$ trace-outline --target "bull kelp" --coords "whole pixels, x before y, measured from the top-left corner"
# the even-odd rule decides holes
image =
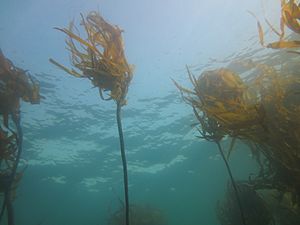
[[[256,176],[251,175],[247,181],[239,182],[238,188],[234,188],[234,181],[229,188],[225,200],[216,208],[221,224],[241,224],[240,206],[237,202],[232,200],[235,195],[239,196],[246,224],[274,224],[274,219],[281,224],[295,225],[299,223],[300,209],[300,94],[299,57],[292,57],[291,53],[279,51],[274,53],[269,51],[263,58],[255,57],[255,53],[247,53],[247,57],[237,57],[221,68],[205,70],[197,77],[187,68],[188,75],[192,88],[186,88],[175,82],[175,84],[180,91],[185,102],[192,106],[195,116],[199,122],[198,130],[201,138],[208,140],[221,140],[228,137],[230,141],[230,147],[227,154],[228,159],[237,139],[248,145],[261,170]],[[258,22],[260,42],[264,47],[273,48],[290,48],[299,47],[299,41],[290,39],[295,35],[290,35],[286,41],[284,28],[287,27],[299,34],[299,17],[300,7],[293,1],[281,1],[281,31],[276,33],[280,36],[279,41],[264,45],[262,25]],[[256,211],[249,207],[250,197],[252,206],[260,208],[261,212]],[[289,222],[283,223],[284,219],[289,214]],[[257,216],[264,219],[260,221],[255,220]],[[272,213],[266,208],[273,208]],[[269,26],[273,26],[267,21]],[[259,216],[263,211],[263,216]]]
[[[114,100],[117,105],[116,113],[119,135],[121,155],[123,164],[125,203],[125,209],[126,225],[129,225],[129,208],[128,185],[127,165],[125,151],[124,140],[121,121],[121,107],[126,104],[126,96],[128,89],[128,87],[133,75],[133,67],[127,63],[125,56],[122,35],[122,30],[117,26],[112,25],[105,21],[101,15],[97,12],[90,12],[85,18],[81,14],[81,24],[83,27],[86,34],[85,38],[81,37],[74,32],[79,30],[74,26],[74,22],[71,22],[68,28],[55,28],[64,33],[69,37],[66,41],[67,48],[70,52],[71,56],[71,61],[74,67],[78,69],[80,72],[73,69],[69,69],[52,59],[49,61],[66,72],[76,77],[88,78],[99,91],[101,99],[106,100]],[[103,92],[109,92],[107,98],[105,98]],[[81,49],[75,44],[76,43],[81,45]]]
[[[23,139],[23,134],[21,124],[20,99],[21,100],[35,104],[40,103],[39,85],[26,71],[13,65],[11,61],[5,57],[1,50],[0,51],[0,113],[2,117],[2,122],[3,126],[0,126],[0,193],[4,195],[0,213],[0,221],[2,221],[6,209],[7,215],[7,225],[15,225],[15,217],[12,203],[15,197],[15,193],[19,182],[22,177],[24,170],[19,171],[18,168],[22,151]]]
[[[300,196],[300,147],[300,121],[299,117],[300,111],[300,78],[298,73],[291,68],[296,66],[291,62],[286,62],[280,69],[270,65],[258,63],[252,61],[243,69],[251,74],[243,78],[237,73],[227,68],[205,71],[197,78],[188,70],[190,80],[193,85],[193,89],[188,89],[183,87],[176,83],[183,96],[184,100],[193,107],[195,114],[199,121],[200,126],[199,131],[204,138],[213,134],[221,139],[224,137],[228,137],[232,139],[230,148],[228,153],[230,153],[236,139],[240,140],[249,145],[253,155],[255,156],[261,168],[259,175],[255,178],[248,181],[248,185],[255,190],[268,189],[274,189],[278,191],[283,195],[289,194],[293,197],[289,199],[294,210],[299,214]]]
[[[122,35],[122,30],[117,26],[112,25],[108,23],[96,12],[90,12],[85,18],[81,15],[82,20],[81,23],[86,33],[86,40],[75,33],[76,30],[78,30],[75,26],[73,21],[70,23],[68,28],[54,28],[65,33],[69,37],[66,41],[67,48],[70,52],[71,56],[71,64],[81,72],[79,72],[73,69],[69,69],[50,58],[50,62],[62,69],[66,72],[76,77],[87,78],[91,81],[93,85],[99,89],[101,99],[106,100],[110,100],[112,99],[122,106],[126,104],[125,98],[127,93],[128,87],[133,75],[133,66],[128,64],[125,56]],[[103,91],[109,91],[109,98],[104,98]],[[82,45],[81,50],[75,43],[75,41]]]
[[[225,105],[221,105],[215,100],[218,98],[229,100],[232,104],[232,109],[238,111],[243,110],[235,104],[234,99],[238,102],[240,101],[238,98],[244,88],[243,84],[237,75],[226,69],[222,69],[213,71],[208,71],[204,72],[203,76],[197,80],[190,71],[188,67],[187,68],[189,78],[195,88],[192,91],[181,86],[175,81],[174,82],[177,88],[180,90],[184,100],[192,106],[194,113],[200,124],[200,128],[198,130],[200,134],[199,138],[215,142],[225,164],[231,180],[232,186],[235,192],[236,200],[238,204],[240,212],[240,216],[242,224],[246,225],[246,221],[243,209],[239,195],[237,186],[232,174],[230,167],[225,157],[223,149],[220,142],[226,134],[226,131],[219,129],[220,124],[217,119],[211,116],[203,110],[199,111],[203,106],[209,113],[215,110],[218,112],[214,115],[225,112]],[[228,96],[226,96],[222,93],[215,92],[217,90],[221,90],[221,87]],[[241,118],[241,120],[236,122],[237,124],[245,122],[245,118]],[[202,101],[206,101],[208,107],[205,107]],[[235,139],[233,137],[231,147],[232,149]],[[208,86],[212,85],[216,88],[214,89]],[[199,98],[194,98],[189,96],[196,96]],[[222,122],[228,121],[228,118]],[[201,93],[203,89],[204,93]],[[205,92],[209,92],[206,95]],[[187,96],[183,95],[187,93]],[[226,117],[231,115],[227,115]]]

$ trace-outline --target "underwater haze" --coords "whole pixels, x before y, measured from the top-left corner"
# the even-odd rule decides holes
[[[123,196],[123,176],[115,112],[116,107],[113,101],[105,102],[100,99],[98,89],[93,87],[87,79],[77,79],[49,63],[49,58],[54,58],[64,65],[71,67],[69,54],[65,45],[65,34],[52,28],[56,27],[65,28],[73,18],[77,25],[81,19],[80,14],[86,15],[91,11],[98,11],[109,23],[118,25],[122,29],[127,61],[135,66],[133,78],[127,94],[127,105],[122,108],[122,119],[128,166],[129,192],[130,203],[150,206],[161,210],[170,225],[220,225],[215,212],[217,201],[223,198],[229,179],[224,164],[215,144],[196,137],[198,131],[191,125],[197,122],[191,108],[184,103],[172,80],[173,79],[189,87],[189,82],[185,65],[189,65],[196,74],[215,60],[221,60],[246,48],[251,44],[259,45],[256,21],[247,11],[262,15],[262,1],[268,10],[268,18],[276,23],[280,4],[273,4],[269,1],[253,0],[216,0],[212,1],[196,0],[5,0],[0,0],[0,47],[3,52],[15,65],[28,71],[39,81],[43,98],[39,105],[31,105],[23,102],[21,108],[24,139],[22,159],[28,166],[18,187],[16,200],[14,201],[16,224],[29,225],[105,225],[112,214],[121,207]],[[236,179],[247,179],[249,174],[257,172],[257,165],[244,145],[238,143],[230,160],[230,166]],[[227,149],[228,144],[225,140],[223,144]]]

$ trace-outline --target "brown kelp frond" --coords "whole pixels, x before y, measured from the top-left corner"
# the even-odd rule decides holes
[[[300,25],[298,21],[298,20],[300,17],[300,6],[296,4],[294,0],[289,0],[286,2],[287,1],[283,1],[281,8],[281,19],[285,25],[295,32],[298,33],[300,33]]]
[[[50,62],[66,72],[76,77],[83,78],[84,76],[76,71],[72,69],[71,70],[59,63],[51,58],[49,60]]]
[[[99,54],[101,57],[101,53],[98,50],[98,49],[88,42],[84,40],[78,36],[76,34],[72,33],[72,27],[71,25],[69,29],[65,28],[61,29],[61,28],[54,27],[56,28],[53,28],[63,32],[68,35],[71,39],[71,40],[74,39],[80,43],[87,47],[91,50],[96,54]],[[75,48],[74,46],[74,50],[76,50]]]
[[[264,36],[261,25],[255,14],[249,11],[248,12],[255,17],[257,21],[258,29],[260,44],[264,47],[275,49],[294,48],[299,48],[300,46],[300,41],[293,40],[289,41],[285,41],[283,40],[285,35],[285,27],[287,27],[293,31],[294,32],[300,34],[300,21],[299,23],[300,15],[300,7],[299,3],[298,6],[294,0],[282,0],[281,3],[281,7],[280,28],[280,32],[276,30],[272,24],[265,18],[265,21],[267,24],[275,34],[279,36],[279,41],[273,42],[265,45],[264,42]]]
[[[190,95],[194,95],[197,94],[193,91],[189,89],[185,88],[177,83],[176,81],[172,79],[172,80],[177,88],[183,93],[192,94]]]
[[[38,104],[41,98],[40,93],[39,83],[26,71],[13,65],[11,61],[5,57],[0,49],[0,113],[3,117],[3,122],[6,127],[8,127],[8,115],[14,113],[18,112],[20,107],[20,98],[24,101],[29,102],[32,104]]]
[[[279,42],[274,42],[270,43],[265,47],[275,49],[292,48],[299,48],[300,46],[300,41],[277,41]]]
[[[277,28],[276,30],[275,28],[267,18],[265,18],[265,21],[269,27],[277,36],[281,37],[282,36],[282,32],[281,34],[278,30],[277,32]]]
[[[122,31],[118,26],[112,25],[105,21],[99,13],[95,12],[90,12],[85,18],[81,14],[81,27],[82,25],[85,33],[85,38],[74,32],[79,33],[73,22],[71,22],[68,28],[54,28],[69,36],[66,40],[67,48],[70,53],[72,65],[82,72],[78,72],[73,69],[69,69],[52,59],[49,61],[66,72],[76,77],[85,77],[91,80],[94,85],[99,88],[100,95],[102,99],[106,99],[103,96],[103,91],[108,91],[111,98],[123,104],[126,103],[125,99],[130,81],[131,81],[133,73],[133,66],[129,65],[125,57],[123,40],[122,37]]]
[[[264,40],[264,34],[263,29],[260,22],[257,17],[254,13],[248,10],[247,12],[254,17],[257,21],[257,26],[259,34],[259,39],[261,46],[265,47]],[[273,27],[272,25],[271,27]]]

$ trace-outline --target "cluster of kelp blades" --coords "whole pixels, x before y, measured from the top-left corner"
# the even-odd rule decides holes
[[[174,81],[184,100],[192,106],[195,116],[199,122],[198,130],[201,138],[218,143],[225,137],[230,139],[230,146],[225,160],[226,165],[229,156],[237,140],[241,141],[248,145],[251,152],[260,166],[260,173],[255,177],[249,176],[249,180],[236,182],[232,179],[225,201],[216,208],[222,225],[237,224],[273,224],[276,217],[279,222],[288,215],[291,219],[281,224],[297,225],[300,220],[300,93],[299,59],[291,56],[296,52],[292,51],[283,53],[279,52],[276,57],[281,59],[281,64],[274,64],[274,55],[261,60],[252,58],[236,58],[227,66],[202,72],[199,77],[195,77],[187,67],[189,79],[193,87],[192,89],[186,88]],[[286,26],[299,33],[300,29],[298,22],[300,15],[295,18],[295,11],[300,12],[299,6],[293,1],[286,2],[282,0],[282,13],[281,17],[282,31],[279,42],[276,42],[276,48],[286,48],[299,47],[300,45],[292,45],[295,41],[283,40],[284,36],[283,26]],[[266,190],[278,197],[276,203],[271,204],[268,198],[260,198],[262,190]],[[266,208],[267,203],[272,208],[276,204],[284,208],[285,213],[280,210],[273,210],[271,217]],[[260,43],[264,45],[260,22],[259,24]],[[254,219],[260,217],[263,210],[265,218],[259,221]],[[251,209],[250,205],[261,208],[260,212]],[[275,42],[264,47],[275,47]],[[222,155],[223,150],[219,148]],[[231,171],[227,165],[231,176]],[[248,195],[253,197],[244,197]]]
[[[114,26],[108,23],[96,12],[90,12],[85,18],[81,15],[82,20],[81,23],[86,33],[86,38],[81,37],[74,32],[79,30],[75,26],[73,20],[70,24],[68,28],[54,28],[65,33],[68,37],[66,40],[67,49],[71,52],[71,61],[74,67],[78,69],[80,72],[73,69],[69,69],[52,59],[49,61],[68,73],[76,77],[81,77],[90,79],[95,87],[98,87],[100,95],[103,100],[108,100],[113,99],[122,104],[126,104],[125,98],[128,90],[128,87],[133,75],[133,66],[128,64],[125,56],[122,35],[121,37],[122,31],[118,26]],[[104,98],[103,91],[109,91],[109,98]],[[80,46],[77,45],[79,42]]]
[[[261,153],[271,162],[276,161],[279,166],[294,174],[295,184],[300,184],[300,157],[299,153],[300,149],[300,120],[299,116],[300,110],[300,97],[299,99],[300,77],[296,74],[291,74],[281,73],[271,66],[258,64],[253,69],[257,76],[244,82],[235,72],[225,68],[204,72],[197,80],[190,72],[190,79],[195,88],[192,90],[185,89],[178,84],[176,85],[182,92],[186,101],[194,107],[196,115],[201,125],[201,133],[202,137],[215,136],[222,138],[227,135],[232,138],[232,146],[236,138],[245,141],[250,145],[254,154]],[[300,189],[294,188],[299,191]]]
[[[26,101],[32,104],[38,104],[40,101],[39,84],[25,71],[13,65],[13,63],[4,56],[0,49],[0,113],[2,117],[2,125],[0,128],[0,193],[4,195],[3,203],[0,210],[0,222],[1,222],[6,209],[7,216],[7,224],[14,225],[14,214],[12,202],[15,197],[15,191],[20,180],[23,174],[24,169],[20,171],[18,167],[22,150],[22,145],[23,135],[20,122],[21,118],[20,111],[20,100]]]

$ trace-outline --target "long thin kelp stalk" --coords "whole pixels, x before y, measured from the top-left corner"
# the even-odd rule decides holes
[[[218,148],[219,151],[226,166],[227,171],[229,175],[232,185],[234,189],[235,194],[238,204],[240,210],[241,218],[243,225],[246,225],[246,222],[244,212],[240,198],[238,189],[236,183],[234,179],[229,165],[228,162],[225,157],[223,150],[219,141],[214,142],[217,144]]]
[[[246,225],[246,222],[244,212],[240,198],[238,189],[236,183],[234,179],[228,162],[224,154],[223,149],[220,143],[220,141],[223,137],[223,136],[222,132],[219,132],[217,128],[218,124],[214,120],[207,118],[203,116],[201,117],[194,106],[192,106],[193,108],[194,113],[198,121],[200,122],[202,130],[198,129],[198,132],[199,130],[201,136],[199,136],[199,137],[208,141],[216,143],[219,152],[224,162],[231,181],[234,191],[240,212],[241,218],[243,225]]]
[[[14,225],[14,213],[12,205],[11,196],[11,188],[14,180],[16,176],[17,170],[20,160],[21,155],[23,150],[23,133],[21,125],[21,117],[20,112],[17,112],[12,115],[12,117],[16,127],[17,133],[17,144],[18,150],[14,166],[12,171],[11,178],[9,186],[8,193],[6,194],[7,198],[7,208],[8,224],[10,225]]]
[[[12,115],[13,121],[16,127],[17,133],[15,134],[17,141],[17,154],[15,159],[14,162],[11,173],[7,179],[8,179],[6,189],[4,195],[4,199],[0,215],[0,222],[1,220],[3,215],[6,207],[8,225],[13,225],[15,224],[14,219],[14,212],[12,204],[12,200],[11,195],[13,183],[15,179],[22,152],[23,146],[23,133],[21,125],[20,116],[19,112],[14,112],[16,113],[12,113]]]
[[[123,170],[124,191],[125,197],[125,207],[126,225],[130,224],[129,223],[129,203],[128,184],[127,163],[126,159],[125,148],[123,133],[121,119],[121,105],[118,101],[117,105],[116,116],[117,120],[119,137],[120,143],[120,147],[122,160]]]

